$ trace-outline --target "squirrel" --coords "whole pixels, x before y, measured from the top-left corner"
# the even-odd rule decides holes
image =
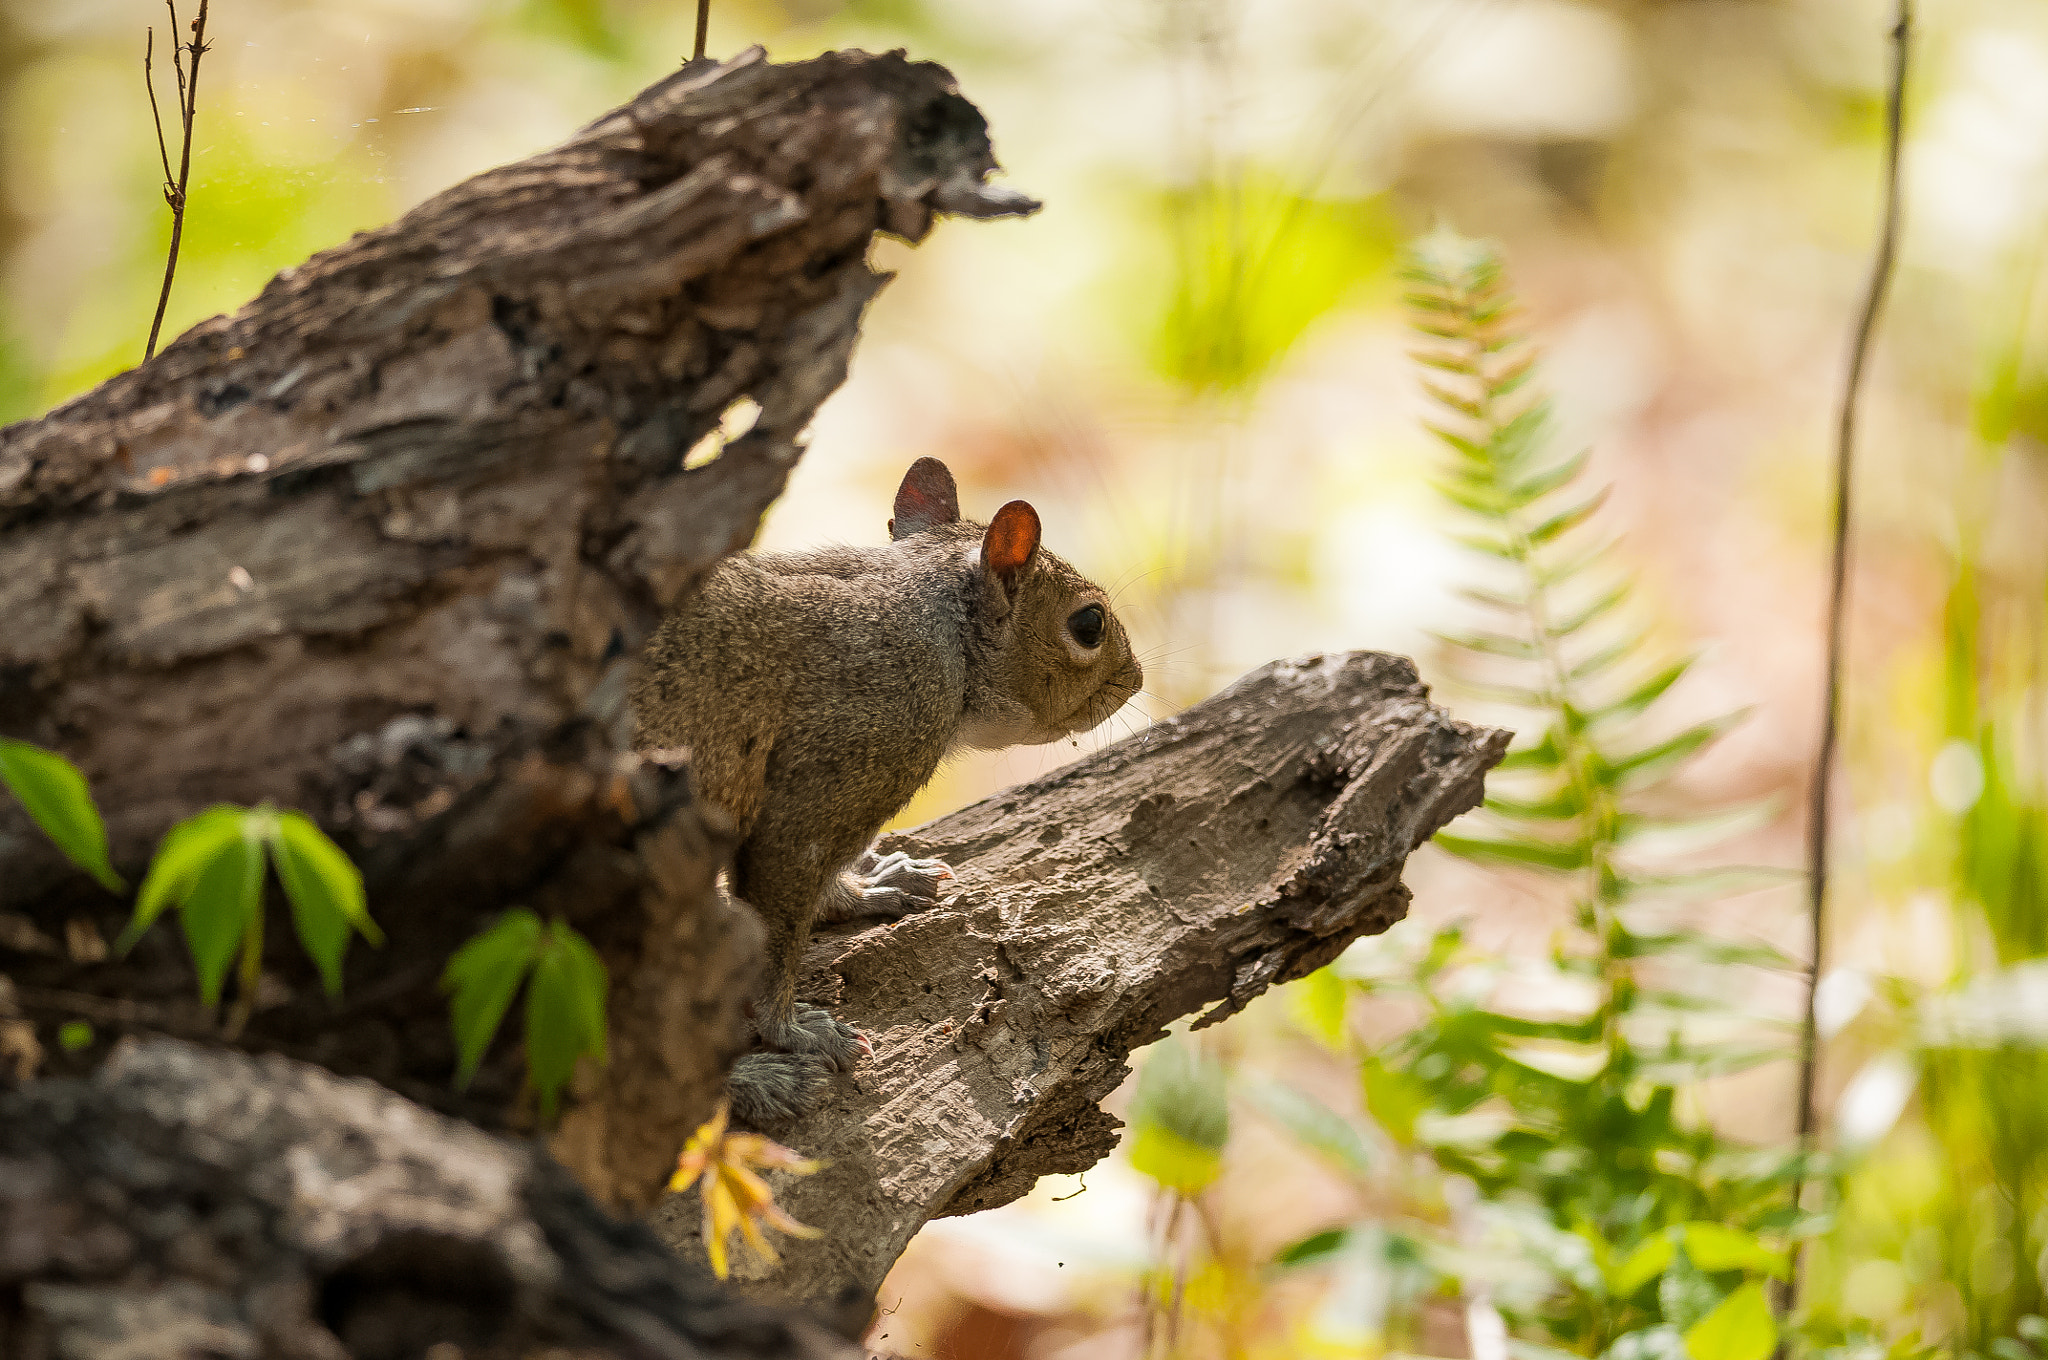
[[[816,1106],[831,1075],[873,1051],[865,1037],[821,1008],[795,1004],[797,970],[814,924],[872,916],[893,919],[934,904],[951,869],[940,861],[873,853],[871,840],[932,776],[950,751],[1052,742],[1098,726],[1141,689],[1143,672],[1104,591],[1040,546],[1040,516],[1021,499],[1004,505],[986,526],[961,519],[955,481],[943,462],[927,457],[913,463],[896,494],[887,547],[839,546],[728,557],[656,628],[630,685],[636,749],[687,747],[700,794],[732,816],[742,837],[726,874],[731,895],[753,907],[767,927],[765,976],[752,1013],[764,1051],[742,1056],[728,1079],[732,1116],[756,1128],[784,1124]]]

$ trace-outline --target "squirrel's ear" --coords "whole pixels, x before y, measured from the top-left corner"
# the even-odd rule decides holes
[[[1006,504],[995,514],[984,535],[982,549],[983,567],[1003,585],[1006,593],[1014,599],[1023,577],[1039,545],[1041,529],[1038,513],[1028,502],[1017,500]]]
[[[952,474],[940,460],[921,456],[908,470],[896,494],[893,517],[888,524],[891,540],[899,540],[933,527],[958,521],[960,516],[956,486]]]

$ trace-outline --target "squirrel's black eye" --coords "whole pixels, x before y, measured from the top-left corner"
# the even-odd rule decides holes
[[[1085,648],[1094,648],[1100,645],[1104,630],[1105,618],[1103,608],[1098,604],[1089,604],[1071,614],[1067,621],[1067,629],[1076,642]]]

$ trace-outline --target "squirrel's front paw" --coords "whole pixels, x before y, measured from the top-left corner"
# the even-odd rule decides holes
[[[788,1024],[762,1031],[761,1038],[767,1045],[793,1054],[810,1056],[821,1060],[833,1070],[850,1071],[861,1056],[872,1056],[872,1048],[865,1036],[824,1009],[810,1006],[797,1006]]]
[[[739,1057],[729,1075],[727,1086],[732,1118],[740,1124],[762,1131],[786,1126],[818,1105],[831,1076],[831,1066],[818,1056],[804,1053],[753,1053]]]
[[[821,916],[833,922],[862,918],[896,919],[937,904],[941,882],[954,876],[949,865],[938,859],[916,859],[899,850],[879,857],[871,849],[840,881],[841,891],[833,895]]]

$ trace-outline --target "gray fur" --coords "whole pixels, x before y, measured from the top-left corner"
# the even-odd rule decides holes
[[[743,837],[729,875],[733,894],[753,906],[768,927],[767,977],[756,1011],[756,1032],[777,1054],[754,1054],[733,1073],[734,1114],[750,1122],[808,1108],[822,1093],[823,1074],[789,1058],[805,1054],[843,1071],[863,1046],[858,1034],[821,1011],[795,1008],[795,968],[815,921],[864,914],[900,915],[933,902],[946,868],[934,861],[858,861],[879,829],[911,799],[958,743],[993,746],[1053,741],[1100,724],[1140,688],[1143,675],[1103,592],[1044,549],[1034,549],[1008,580],[986,566],[985,526],[957,519],[927,526],[880,547],[844,546],[728,558],[654,633],[632,686],[636,748],[688,747],[700,794],[732,814]],[[1094,655],[1081,656],[1064,630],[1068,616],[1088,602],[1101,605],[1109,623]],[[951,475],[922,461],[905,480],[938,490],[918,501],[918,522],[951,491]],[[1011,506],[997,520],[1013,529],[1020,522]]]

